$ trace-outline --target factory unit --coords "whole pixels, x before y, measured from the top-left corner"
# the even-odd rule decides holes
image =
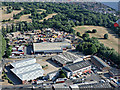
[[[64,66],[62,69],[66,74],[69,79],[70,77],[71,76],[82,75],[80,74],[84,73],[92,71],[91,70],[91,66],[88,61],[79,61],[81,62],[77,62],[69,65]]]
[[[100,58],[96,56],[91,56],[91,62],[95,65],[102,71],[104,72],[110,70],[110,66],[106,63]]]
[[[33,47],[34,53],[35,54],[41,53],[39,54],[48,53],[62,53],[64,48],[67,48],[65,49],[71,48],[71,44],[67,42],[52,42],[54,43],[47,42],[44,42],[40,43],[33,43]]]
[[[58,55],[52,57],[52,61],[56,63],[60,66],[64,66],[71,63],[75,63],[83,60],[83,58],[78,57],[78,56],[73,54],[69,52],[66,52],[62,53]]]
[[[120,69],[112,68],[109,70],[109,74],[114,78],[118,78],[116,79],[120,80]]]
[[[50,80],[52,80],[56,79],[56,78],[58,75],[59,74],[58,71],[54,71],[52,72],[51,72],[47,74],[47,78]]]
[[[43,76],[44,71],[43,70],[40,64],[36,63],[36,59],[34,58],[30,58],[32,59],[27,59],[15,62],[11,63],[11,67],[10,65],[11,69],[10,68],[11,71],[21,82],[23,84],[29,81],[33,81],[38,78]]]

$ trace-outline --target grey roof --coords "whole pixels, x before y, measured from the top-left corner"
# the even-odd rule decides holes
[[[73,54],[69,52],[65,52],[59,55],[53,56],[52,59],[53,59],[61,63],[61,64],[65,64],[76,61],[78,61],[76,60],[80,61],[84,60],[78,57],[78,56]]]
[[[52,50],[56,51],[54,50],[62,51],[62,47],[67,46],[71,46],[71,44],[67,42],[53,42],[55,43],[47,42],[43,42],[41,43],[33,43],[33,47],[35,52],[39,52],[50,51],[54,51]]]
[[[97,88],[95,89],[100,88],[111,88],[111,85],[107,82],[103,83],[99,83],[89,84],[78,85],[80,89],[81,88]]]
[[[53,86],[55,90],[59,89],[60,90],[70,90],[69,86],[67,85],[65,84],[67,83],[61,83],[59,84],[54,84]]]
[[[91,66],[87,61],[82,61],[68,65],[64,66],[67,67],[72,71],[75,71],[86,67]]]
[[[111,67],[110,72],[115,76],[120,76],[120,69],[112,68]]]
[[[105,67],[111,67],[106,63],[100,58],[96,56],[91,56],[96,60],[102,65]]]

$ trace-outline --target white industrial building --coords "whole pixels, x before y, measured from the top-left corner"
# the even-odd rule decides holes
[[[66,64],[75,63],[81,61],[83,61],[83,58],[81,58],[76,55],[69,52],[65,52],[63,53],[62,53],[58,55],[52,57],[52,61],[56,62],[57,63],[61,66],[65,66]]]
[[[12,63],[11,64],[12,68],[13,67],[15,68],[10,69],[22,82],[23,84],[27,81],[33,80],[43,76],[44,71],[43,70],[40,64],[36,63],[36,59],[34,58],[30,59],[28,59],[19,61]]]
[[[54,43],[48,42],[43,42],[41,43],[33,43],[33,47],[34,53],[59,53],[63,52],[63,49],[71,48],[71,44],[67,42],[52,42]]]

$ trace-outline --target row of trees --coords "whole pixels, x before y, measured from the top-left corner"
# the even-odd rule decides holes
[[[96,38],[92,37],[93,38],[86,37],[86,40],[83,36],[83,40],[85,40],[81,43],[78,43],[80,44],[76,46],[76,50],[82,52],[87,55],[92,55],[97,54],[101,56],[103,57],[101,58],[106,58],[111,60],[118,65],[120,65],[120,56],[113,48],[111,49],[108,47],[104,46],[104,44],[100,43]]]

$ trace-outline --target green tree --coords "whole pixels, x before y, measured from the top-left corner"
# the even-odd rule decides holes
[[[13,23],[12,25],[11,32],[15,32],[16,30],[16,29]]]
[[[77,32],[77,36],[81,37],[80,36],[80,32]]]
[[[84,37],[82,38],[87,37],[88,39],[89,35],[90,34],[86,33],[81,36]]]
[[[97,31],[98,30],[94,29],[93,28],[92,33],[96,33]]]
[[[108,39],[108,34],[104,34],[104,39]]]

